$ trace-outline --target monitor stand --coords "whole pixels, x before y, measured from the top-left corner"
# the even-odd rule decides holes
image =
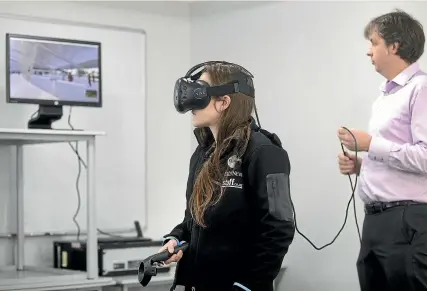
[[[39,105],[39,109],[36,116],[32,118],[28,121],[28,128],[33,129],[52,129],[52,123],[62,118],[63,114],[63,108],[62,106],[50,105]]]

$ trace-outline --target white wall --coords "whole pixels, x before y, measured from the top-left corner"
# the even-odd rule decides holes
[[[341,149],[335,134],[340,125],[366,129],[370,113],[371,104],[379,92],[378,88],[382,79],[374,71],[366,54],[368,43],[363,37],[363,29],[371,17],[399,8],[407,10],[427,25],[427,4],[418,2],[408,3],[362,2],[261,2],[193,3],[191,11],[191,64],[207,60],[225,60],[241,64],[255,75],[255,85],[261,125],[278,134],[289,153],[292,166],[291,180],[292,194],[296,209],[298,226],[318,246],[330,243],[343,223],[345,207],[350,196],[348,179],[338,173],[336,156]],[[347,225],[335,244],[318,253],[298,234],[288,254],[289,268],[279,289],[284,291],[359,290],[355,264],[359,246],[352,210]],[[361,223],[363,212],[358,198],[358,215]],[[425,56],[420,64],[427,65]]]
[[[189,129],[189,116],[177,115],[172,102],[172,95],[173,85],[177,77],[187,71],[190,64],[190,42],[189,9],[188,4],[182,3],[141,3],[139,7],[143,12],[128,11],[115,8],[103,7],[97,3],[92,5],[86,3],[76,4],[69,3],[39,2],[32,4],[20,2],[15,4],[5,2],[0,4],[0,13],[76,21],[143,29],[147,34],[147,137],[147,188],[149,208],[148,219],[149,226],[145,233],[148,237],[159,238],[173,227],[182,218],[185,200],[185,190],[190,149],[191,133]],[[52,245],[50,239],[29,238],[26,247],[26,263],[31,264],[38,264],[50,266],[52,262]],[[13,262],[12,242],[3,238],[0,242],[0,265],[7,265]],[[143,114],[133,117],[136,123],[144,118]],[[141,134],[137,132],[127,132],[125,127],[123,135]],[[1,189],[1,195],[8,195],[8,189]],[[112,215],[121,215],[112,209]],[[73,154],[71,150],[63,154]],[[145,189],[140,189],[142,196]],[[44,207],[54,207],[52,204]],[[116,61],[120,61],[119,54]],[[69,178],[75,180],[75,176]],[[131,220],[128,226],[132,226]],[[77,107],[74,111],[79,112]]]

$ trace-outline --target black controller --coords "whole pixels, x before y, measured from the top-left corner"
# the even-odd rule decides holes
[[[138,280],[143,287],[147,286],[150,281],[152,276],[157,276],[157,267],[153,264],[157,263],[161,263],[165,261],[170,258],[173,254],[177,254],[180,250],[184,252],[187,249],[188,245],[187,243],[183,243],[182,245],[176,246],[173,253],[171,253],[167,250],[150,256],[142,261],[139,267],[138,272]]]

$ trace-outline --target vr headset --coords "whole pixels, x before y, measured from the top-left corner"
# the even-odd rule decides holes
[[[182,114],[192,110],[198,110],[206,108],[210,101],[212,96],[222,96],[239,92],[253,98],[255,97],[254,92],[253,80],[254,76],[244,68],[238,65],[222,61],[212,61],[199,64],[191,68],[184,77],[179,78],[176,82],[174,90],[174,105],[177,111]],[[239,70],[231,72],[232,80],[228,83],[216,86],[210,86],[206,81],[198,80],[203,73],[205,65],[216,64],[223,64],[237,66]],[[200,71],[196,73],[200,68]]]

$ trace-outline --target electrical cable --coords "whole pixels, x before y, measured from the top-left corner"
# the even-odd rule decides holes
[[[79,224],[77,220],[77,217],[80,211],[81,207],[81,194],[79,186],[81,175],[82,170],[82,166],[86,169],[87,169],[87,165],[80,155],[78,149],[78,141],[76,141],[74,147],[72,143],[73,142],[68,142],[71,148],[74,152],[76,155],[78,159],[78,172],[76,181],[75,185],[77,194],[77,208],[75,213],[73,216],[73,221],[75,224],[77,228],[77,241],[80,241],[80,237],[81,229]],[[101,230],[102,229],[97,228],[97,231],[102,234],[112,237],[120,238],[124,238],[121,236],[109,233]],[[68,124],[71,130],[75,130],[75,129],[71,122],[72,111],[72,107],[70,106],[68,118]]]
[[[356,227],[358,235],[360,242],[362,241],[362,238],[358,221],[357,214],[356,203],[356,199],[354,194],[356,190],[358,179],[358,177],[359,173],[356,173],[356,177],[355,179],[354,186],[350,174],[347,175],[349,179],[350,184],[352,191],[353,208]],[[358,158],[357,149],[357,141],[353,134],[348,128],[344,127],[341,127],[344,129],[348,131],[353,138],[355,142],[355,156],[354,160],[356,172],[358,168],[360,172],[360,167]],[[348,157],[348,155],[346,151],[342,142],[341,141],[341,146],[343,154]]]
[[[344,220],[343,224],[338,232],[332,241],[320,247],[316,246],[309,238],[300,231],[297,225],[296,213],[294,205],[292,198],[290,199],[292,208],[293,209],[294,217],[295,228],[298,234],[302,236],[313,248],[317,250],[321,250],[333,244],[344,229],[347,222],[348,215],[350,206],[353,201],[353,206],[356,225],[360,242],[361,242],[361,236],[357,218],[355,199],[355,193],[358,180],[358,174],[356,174],[354,185],[350,174],[347,175],[349,179],[352,192],[346,208]],[[341,127],[345,130],[351,135],[354,141],[355,145],[355,168],[358,169],[360,165],[358,165],[358,157],[357,153],[358,151],[357,140],[352,132],[346,127]],[[344,148],[344,146],[341,142],[341,147],[344,155],[348,157],[348,155]]]
[[[77,241],[80,241],[80,235],[81,229],[79,224],[77,220],[77,217],[80,211],[81,205],[81,195],[79,186],[82,168],[82,161],[85,168],[87,168],[86,164],[83,161],[78,151],[78,141],[75,142],[75,148],[72,143],[73,142],[68,142],[70,146],[73,150],[77,156],[78,158],[77,163],[78,161],[78,172],[75,184],[77,195],[77,208],[75,213],[73,216],[73,221],[75,224],[77,228]],[[72,107],[70,105],[70,108],[68,118],[68,124],[72,131],[74,128],[71,122]]]
[[[297,224],[296,213],[294,205],[290,194],[290,200],[293,212],[294,221],[296,230],[298,234],[302,236],[308,243],[310,243],[313,248],[319,251],[333,244],[339,236],[345,227],[348,218],[349,210],[351,204],[353,201],[353,208],[356,226],[360,243],[361,243],[362,239],[358,222],[355,197],[355,193],[357,185],[358,179],[358,172],[356,175],[354,184],[350,174],[347,175],[349,179],[350,183],[351,191],[351,195],[346,207],[344,221],[340,229],[336,235],[331,242],[324,245],[320,247],[316,246],[309,238],[300,231]],[[360,165],[358,163],[358,149],[357,140],[353,133],[346,127],[341,127],[349,133],[352,137],[354,141],[355,146],[354,147],[355,157],[354,161],[355,165],[355,169],[358,169]],[[255,113],[257,121],[259,127],[261,127],[259,120],[257,110],[255,106]],[[344,155],[348,157],[348,155],[345,150],[344,146],[341,141],[341,148]]]

